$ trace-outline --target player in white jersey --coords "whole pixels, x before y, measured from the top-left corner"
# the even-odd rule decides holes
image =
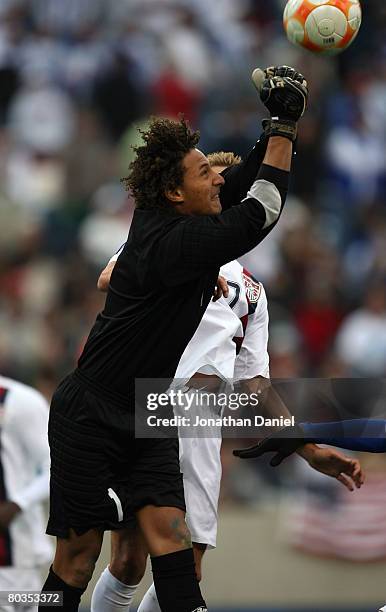
[[[267,301],[263,285],[255,280],[238,262],[233,261],[220,268],[220,275],[227,280],[228,291],[216,301],[211,301],[199,326],[181,358],[175,377],[178,386],[184,387],[187,395],[196,395],[197,402],[193,407],[197,412],[201,408],[196,386],[201,386],[204,378],[209,387],[219,381],[261,379],[269,379],[268,332],[268,316]],[[201,562],[205,549],[216,547],[218,501],[221,477],[221,432],[215,427],[211,433],[206,430],[204,436],[186,437],[187,431],[180,435],[180,466],[183,474],[185,499],[187,508],[186,519],[192,538],[197,574],[201,578]],[[129,609],[131,600],[144,571],[144,561],[147,555],[141,552],[142,541],[139,534],[128,533],[113,533],[112,561],[109,568],[104,570],[94,590],[91,612],[115,612]],[[339,453],[317,449],[318,458],[313,457],[313,466],[327,474],[337,477],[342,470],[353,476],[357,465]],[[138,612],[160,612],[153,584],[141,602]],[[240,159],[231,154],[214,154],[207,157],[218,172]],[[97,284],[100,289],[105,289],[119,252],[109,261]],[[309,455],[304,450],[303,457],[309,460]],[[316,446],[310,451],[315,452]]]
[[[219,379],[227,383],[233,380],[248,380],[256,377],[269,378],[269,358],[267,349],[268,335],[268,316],[267,301],[263,285],[259,283],[237,262],[233,261],[220,268],[220,275],[226,279],[229,288],[228,295],[221,297],[217,302],[211,302],[198,329],[182,355],[176,374],[179,386],[185,385],[185,389],[191,387],[186,395],[193,395],[196,401],[191,410],[203,416],[213,416],[207,412],[212,410],[214,416],[218,416],[218,408],[200,404],[200,392],[195,390],[195,380],[199,386],[205,384],[207,376],[212,377],[207,386]],[[216,547],[217,524],[217,511],[221,477],[221,427],[214,426],[210,428],[206,425],[201,432],[195,427],[195,437],[191,437],[192,429],[183,432],[180,427],[180,465],[184,478],[184,490],[187,509],[186,519],[193,542],[212,548]],[[200,563],[198,569],[201,573]]]
[[[29,590],[40,591],[42,583],[41,566],[52,558],[52,547],[50,539],[45,533],[45,518],[43,506],[49,495],[49,470],[50,460],[47,436],[49,406],[44,397],[36,390],[19,382],[0,376],[0,591],[17,590]],[[31,611],[36,609],[36,605],[23,607],[18,604],[17,610]],[[12,606],[0,604],[0,611],[13,610]]]

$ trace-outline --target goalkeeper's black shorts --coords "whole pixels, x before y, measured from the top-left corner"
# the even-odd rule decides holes
[[[180,472],[178,439],[135,439],[132,424],[132,418],[127,409],[115,405],[93,392],[73,373],[61,382],[54,395],[51,404],[49,426],[49,439],[51,455],[50,510],[47,534],[67,538],[71,527],[79,536],[92,528],[111,530],[135,526],[135,512],[146,505],[177,507],[185,511],[185,506],[182,476]]]

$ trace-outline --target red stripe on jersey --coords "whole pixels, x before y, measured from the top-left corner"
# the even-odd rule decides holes
[[[248,308],[248,313],[240,317],[243,329],[243,337],[234,337],[233,340],[236,345],[236,354],[238,355],[241,349],[246,333],[248,322],[248,317],[255,312],[261,291],[261,285],[246,268],[243,268],[242,275]]]
[[[257,305],[261,292],[261,286],[260,284],[247,269],[243,268],[243,279],[248,306],[248,313],[249,315],[255,312]]]
[[[0,404],[2,404],[4,403],[9,390],[9,389],[2,387],[0,387]]]

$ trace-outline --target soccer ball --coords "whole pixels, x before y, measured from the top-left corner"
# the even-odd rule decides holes
[[[288,38],[291,42],[318,54],[333,55],[340,53],[350,45],[358,34],[362,18],[361,8],[359,0],[288,0],[284,10],[283,23]]]

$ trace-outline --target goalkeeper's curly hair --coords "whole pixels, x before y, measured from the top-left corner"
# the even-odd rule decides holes
[[[121,180],[126,189],[131,191],[135,199],[136,207],[142,209],[166,209],[171,210],[171,204],[165,195],[165,191],[175,189],[182,185],[184,171],[182,161],[186,154],[196,146],[200,137],[199,133],[191,130],[188,124],[183,117],[178,121],[160,118],[152,118],[149,127],[146,131],[139,130],[145,144],[134,148],[136,157],[129,167],[129,175]]]

